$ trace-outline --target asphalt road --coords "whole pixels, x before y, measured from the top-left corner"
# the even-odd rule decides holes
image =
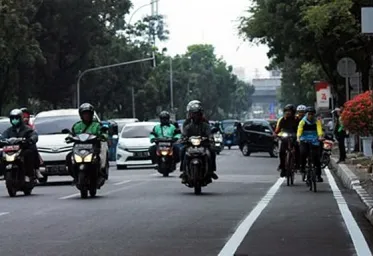
[[[201,196],[194,195],[192,190],[180,184],[177,173],[168,178],[163,178],[151,169],[142,169],[118,171],[113,168],[110,173],[110,180],[99,192],[97,198],[82,200],[74,187],[58,181],[66,180],[66,177],[55,177],[53,183],[35,188],[32,196],[26,197],[20,194],[17,198],[8,198],[3,182],[0,186],[0,255],[22,256],[55,255],[115,255],[144,256],[157,255],[161,256],[258,255],[355,255],[368,256],[372,247],[373,235],[373,228],[363,216],[364,207],[355,194],[344,189],[326,169],[325,182],[320,184],[318,193],[310,192],[298,178],[294,187],[287,187],[276,171],[278,159],[269,158],[266,154],[260,154],[249,157],[243,157],[238,150],[225,150],[218,158],[218,172],[221,178],[204,189]]]

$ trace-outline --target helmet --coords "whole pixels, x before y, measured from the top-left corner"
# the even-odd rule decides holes
[[[295,106],[291,104],[287,104],[284,108],[283,110],[284,112],[289,111],[295,112]]]
[[[197,104],[199,104],[202,108],[202,105],[200,101],[198,100],[194,100],[190,101],[187,105],[187,109],[186,107],[187,112],[189,112],[191,106]]]
[[[191,104],[189,107],[188,112],[191,113],[198,113],[198,112],[202,113],[203,111],[203,109],[200,103],[193,103],[195,104]]]
[[[22,113],[27,114],[29,114],[30,116],[31,112],[25,107],[24,107],[20,109],[22,112]]]
[[[304,105],[299,105],[296,110],[299,112],[305,112],[307,109],[308,108]]]
[[[83,103],[79,108],[79,115],[82,115],[83,112],[91,112],[93,116],[94,112],[94,107],[89,103]]]
[[[170,119],[170,113],[167,111],[163,111],[159,114],[159,118],[162,119],[167,119],[165,118]]]
[[[9,115],[10,121],[13,126],[20,126],[23,122],[22,120],[23,114],[22,110],[18,109],[13,109],[10,113]]]
[[[308,108],[307,106],[306,112],[309,113],[314,113],[315,115],[316,111],[315,108],[311,106],[309,106]]]

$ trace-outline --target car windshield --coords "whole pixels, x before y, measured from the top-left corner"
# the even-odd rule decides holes
[[[149,137],[150,133],[152,130],[154,126],[152,125],[137,126],[139,125],[135,126],[126,126],[124,127],[122,132],[121,135],[122,138],[145,138]]]
[[[36,130],[39,135],[61,134],[62,134],[62,130],[65,129],[71,129],[74,123],[80,121],[80,117],[77,115],[73,115],[71,116],[58,116],[42,117],[36,118],[34,123]]]

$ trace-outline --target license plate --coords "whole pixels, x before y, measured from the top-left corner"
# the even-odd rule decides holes
[[[169,142],[160,142],[157,144],[161,147],[170,147],[171,145],[171,143]]]
[[[77,144],[76,143],[75,148],[80,149],[92,149],[93,148],[93,144]]]
[[[149,152],[135,152],[134,155],[136,157],[148,157],[149,156]]]
[[[66,166],[64,165],[56,165],[54,166],[48,166],[46,167],[46,171],[49,173],[58,173],[66,171]]]

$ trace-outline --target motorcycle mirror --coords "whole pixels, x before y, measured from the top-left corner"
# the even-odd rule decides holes
[[[211,129],[211,133],[215,133],[218,132],[218,129],[215,127]]]
[[[71,133],[69,129],[66,128],[62,130],[61,133],[63,134],[67,134]]]

